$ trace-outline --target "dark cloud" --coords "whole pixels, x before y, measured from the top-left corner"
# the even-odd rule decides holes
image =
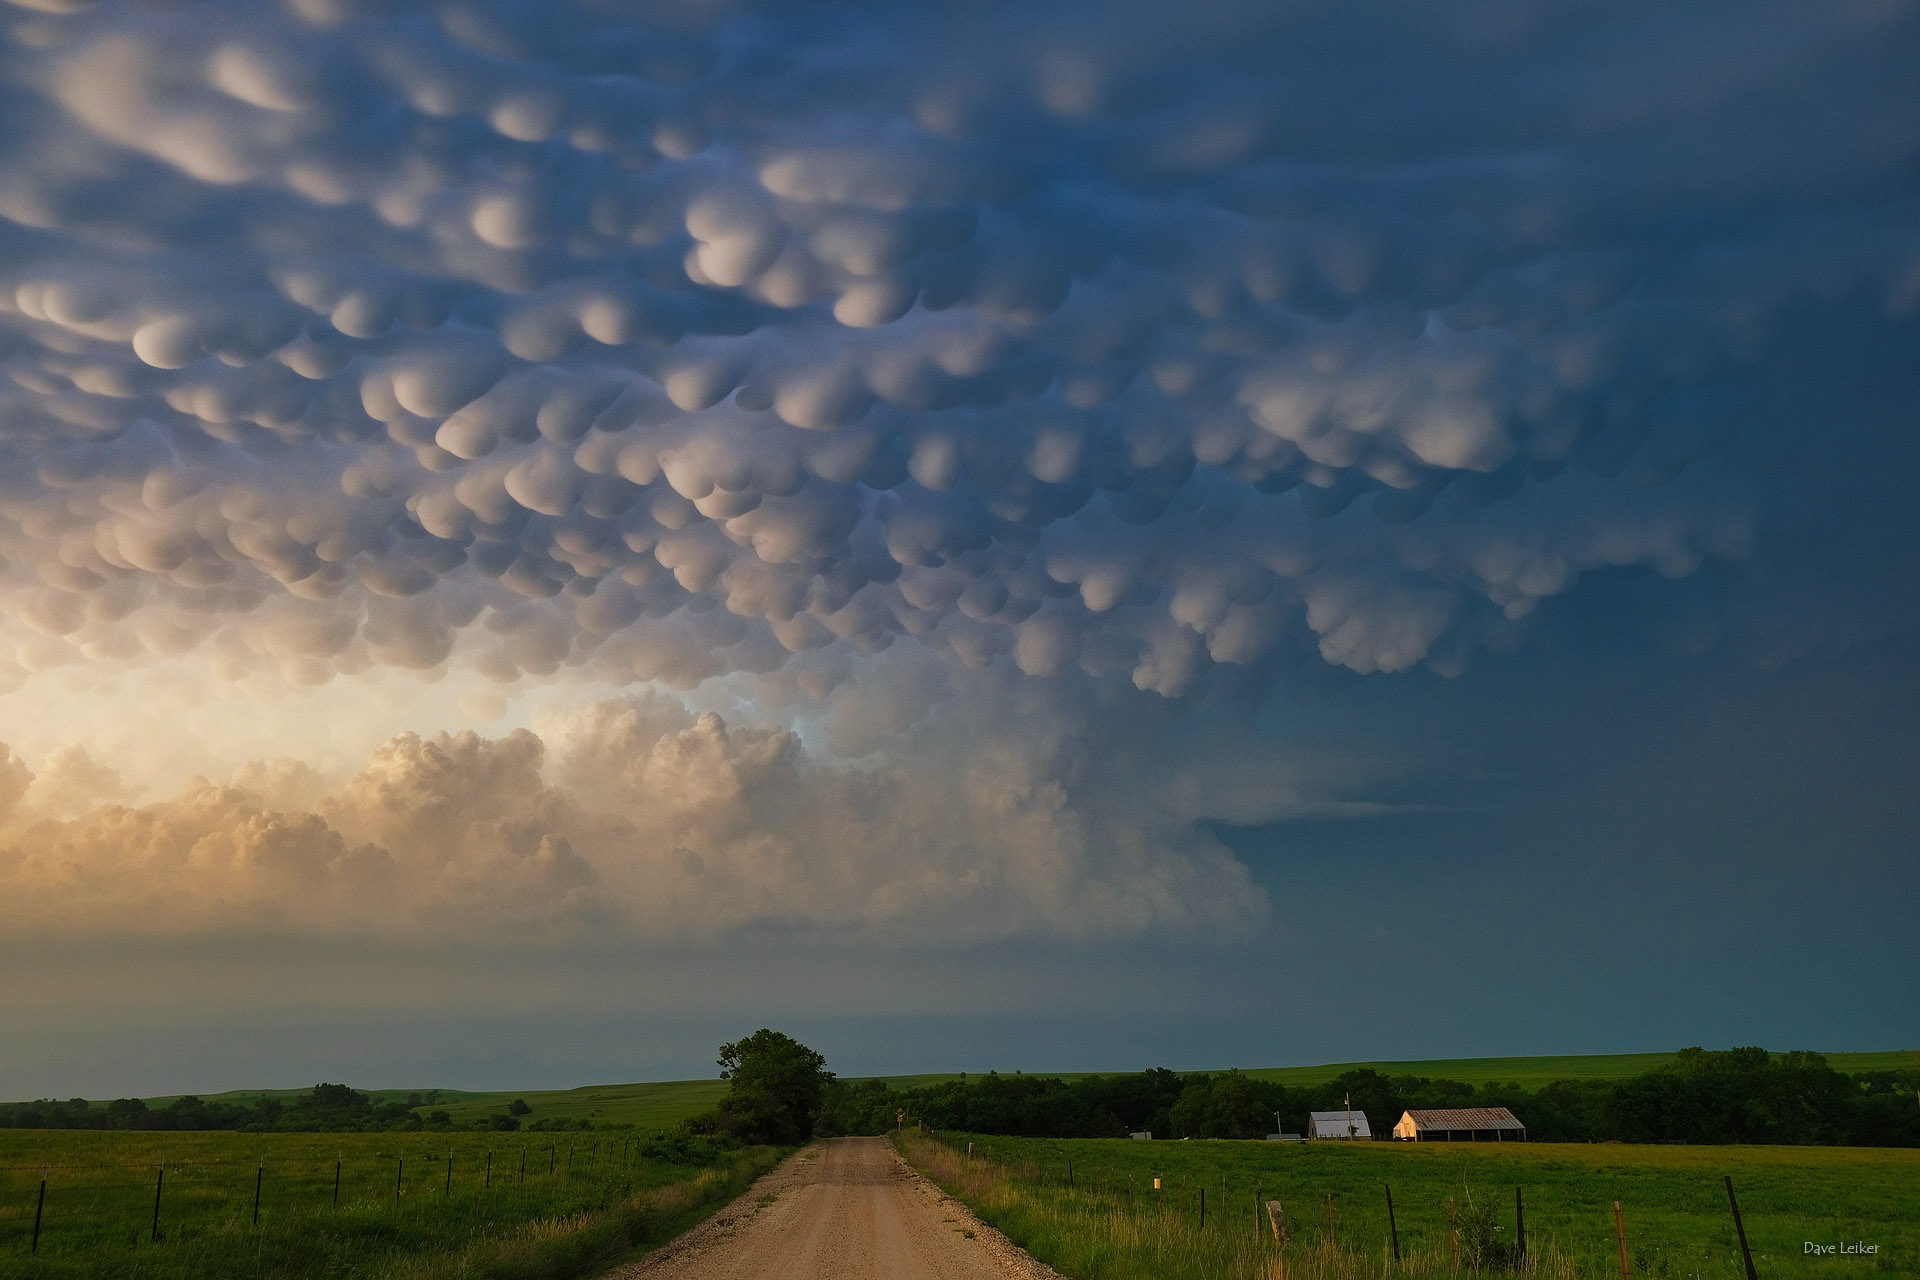
[[[692,1070],[737,1019],[870,1019],[849,1036],[877,1071],[905,1044],[989,1043],[1085,1069],[1168,1048],[1185,1065],[1473,1051],[1650,1048],[1702,1038],[1870,1040],[1913,1019],[1875,993],[1913,960],[1890,894],[1911,858],[1920,402],[1920,6],[1895,0],[1788,3],[810,3],[0,1],[0,712],[0,878],[15,956],[54,977],[10,994],[41,1080],[103,1056],[59,1028],[346,1008],[331,1039],[458,1074],[467,1060],[402,1047],[428,1004],[450,1019],[559,1020],[544,1075],[605,1068],[608,1018],[688,1020],[635,1060]]]

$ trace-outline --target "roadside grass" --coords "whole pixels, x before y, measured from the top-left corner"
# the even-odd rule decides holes
[[[733,1197],[786,1153],[769,1147],[730,1151],[695,1144],[646,1146],[644,1134],[269,1134],[58,1131],[0,1131],[0,1280],[73,1280],[103,1276],[180,1280],[550,1280],[578,1276],[622,1253],[669,1239]],[[36,1253],[31,1234],[37,1208],[42,1224]]]
[[[1334,1280],[1516,1271],[1561,1280],[1612,1280],[1621,1275],[1612,1206],[1622,1202],[1631,1280],[1745,1280],[1722,1177],[1733,1177],[1757,1271],[1762,1277],[1920,1275],[1920,1151],[1894,1149],[1520,1144],[1276,1144],[1220,1141],[1154,1142],[1025,1139],[908,1133],[896,1138],[910,1162],[1035,1256],[1076,1280]],[[1496,1264],[1515,1243],[1515,1187],[1524,1191],[1527,1255],[1517,1267]],[[1804,1243],[1863,1242],[1880,1246],[1877,1255],[1806,1256]],[[1282,1203],[1291,1241],[1276,1247],[1261,1203]],[[1393,1262],[1386,1202],[1391,1186],[1402,1261]],[[1458,1265],[1448,1215],[1449,1200],[1460,1224]],[[1198,1202],[1205,1189],[1208,1215],[1201,1227]],[[1482,1266],[1472,1265],[1476,1245],[1486,1245]]]

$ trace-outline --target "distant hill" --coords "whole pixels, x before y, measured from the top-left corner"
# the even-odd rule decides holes
[[[664,1129],[717,1104],[727,1094],[727,1082],[715,1079],[584,1086],[569,1090],[466,1091],[443,1089],[422,1110],[444,1110],[456,1121],[475,1119],[502,1110],[512,1099],[521,1098],[533,1109],[527,1119],[585,1119]],[[1673,1060],[1674,1052],[1628,1054],[1351,1062],[1307,1066],[1243,1068],[1246,1074],[1292,1086],[1309,1086],[1331,1080],[1350,1070],[1367,1067],[1385,1074],[1451,1079],[1473,1084],[1503,1081],[1534,1089],[1558,1079],[1621,1079],[1641,1074]],[[1835,1069],[1849,1073],[1915,1067],[1915,1051],[1832,1052],[1825,1056]],[[305,1088],[286,1090],[246,1090],[200,1096],[209,1101],[249,1101],[264,1096],[292,1099],[310,1092]],[[957,1073],[877,1077],[895,1088],[911,1088],[959,1078]],[[432,1094],[434,1090],[363,1090],[375,1101],[406,1100],[411,1093]],[[1067,1078],[1119,1072],[1035,1072]],[[167,1105],[176,1095],[145,1099],[150,1108]]]

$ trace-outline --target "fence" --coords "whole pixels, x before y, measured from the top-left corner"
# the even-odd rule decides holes
[[[946,1149],[949,1172],[978,1171],[981,1177],[964,1184],[969,1200],[991,1199],[996,1178],[1012,1190],[997,1207],[1026,1215],[1023,1231],[1077,1242],[1090,1258],[1133,1255],[1157,1274],[1233,1276],[1428,1275],[1517,1271],[1574,1280],[1709,1277],[1749,1280],[1799,1262],[1798,1253],[1752,1246],[1731,1176],[1714,1177],[1684,1215],[1649,1202],[1570,1200],[1544,1188],[1478,1186],[1439,1192],[1431,1182],[1411,1187],[1356,1176],[1340,1190],[1306,1189],[1288,1178],[1285,1161],[1256,1172],[1240,1165],[1202,1174],[1141,1165],[1122,1168],[1096,1150],[1051,1152],[1052,1159],[1035,1161],[1031,1145],[943,1133],[927,1135]],[[1706,1191],[1719,1207],[1709,1218]]]
[[[413,1141],[394,1141],[395,1135],[344,1135],[382,1138],[378,1150],[319,1150],[332,1135],[274,1135],[249,1157],[205,1159],[136,1159],[121,1163],[0,1165],[0,1254],[52,1252],[94,1245],[106,1238],[157,1245],[202,1234],[331,1215],[413,1220],[428,1217],[473,1225],[497,1217],[519,1218],[604,1205],[651,1179],[640,1170],[649,1134],[531,1135],[405,1135]]]

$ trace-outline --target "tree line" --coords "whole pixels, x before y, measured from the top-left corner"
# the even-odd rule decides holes
[[[0,1104],[0,1128],[174,1131],[325,1132],[484,1130],[517,1131],[533,1108],[518,1098],[493,1115],[458,1123],[444,1110],[434,1109],[441,1098],[437,1090],[381,1101],[343,1084],[322,1083],[291,1099],[263,1095],[251,1100],[219,1101],[185,1095],[155,1108],[135,1097],[95,1104],[81,1098]],[[588,1120],[549,1118],[525,1123],[529,1130],[594,1128]]]
[[[1157,1138],[1258,1138],[1276,1130],[1305,1134],[1309,1111],[1363,1110],[1382,1137],[1407,1108],[1509,1107],[1523,1122],[1532,1141],[1566,1142],[1920,1146],[1920,1069],[1841,1074],[1818,1053],[1685,1049],[1663,1067],[1622,1080],[1562,1080],[1532,1090],[1516,1084],[1482,1084],[1356,1069],[1317,1086],[1287,1086],[1237,1071],[1177,1073],[1167,1069],[1076,1078],[990,1074],[911,1089],[835,1078],[822,1055],[781,1033],[765,1029],[721,1047],[719,1065],[731,1088],[720,1106],[687,1122],[688,1135],[747,1144],[796,1145],[812,1137],[885,1133],[902,1113],[935,1129],[1030,1137],[1121,1137],[1148,1130]],[[456,1125],[433,1093],[379,1102],[345,1085],[323,1084],[289,1101],[263,1096],[248,1104],[183,1097],[155,1109],[134,1098],[97,1105],[78,1099],[0,1105],[0,1128],[297,1131],[519,1129],[531,1108],[519,1098],[494,1115]],[[590,1120],[533,1120],[529,1129],[592,1128]]]
[[[1530,1141],[1575,1142],[1920,1146],[1920,1069],[1843,1074],[1815,1052],[1770,1053],[1757,1047],[1715,1051],[1691,1047],[1664,1066],[1627,1080],[1560,1080],[1532,1090],[1516,1084],[1473,1084],[1359,1068],[1319,1086],[1289,1086],[1234,1071],[1178,1073],[1162,1068],[1131,1074],[1065,1078],[991,1074],[906,1090],[894,1090],[877,1081],[830,1081],[823,1089],[815,1127],[822,1134],[873,1134],[892,1128],[901,1110],[935,1129],[1031,1137],[1121,1137],[1148,1130],[1157,1138],[1258,1138],[1277,1131],[1306,1134],[1309,1111],[1364,1110],[1376,1135],[1384,1137],[1405,1109],[1507,1107],[1524,1122]]]

